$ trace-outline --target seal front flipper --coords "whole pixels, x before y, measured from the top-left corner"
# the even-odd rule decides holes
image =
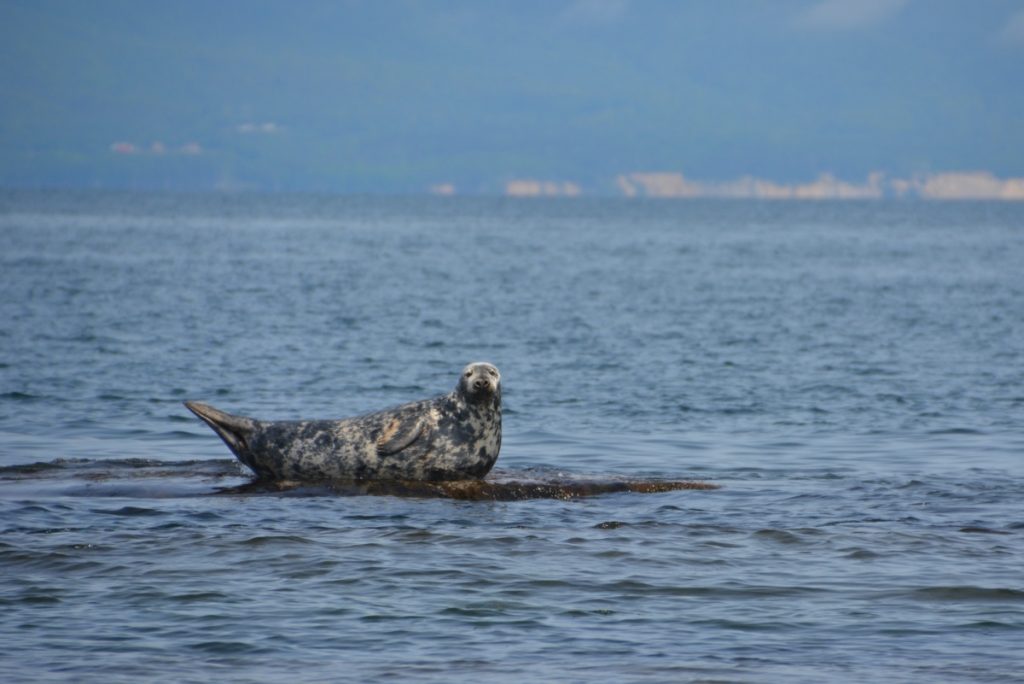
[[[255,430],[257,424],[253,419],[226,413],[204,403],[192,401],[185,401],[184,405],[213,429],[229,447],[244,463],[249,464],[249,441]]]
[[[414,421],[404,421],[399,418],[394,418],[387,424],[376,442],[376,449],[378,456],[389,456],[397,454],[415,442],[424,430],[425,422],[422,418]]]

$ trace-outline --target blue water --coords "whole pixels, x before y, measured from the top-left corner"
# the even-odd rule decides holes
[[[991,203],[802,203],[368,198],[7,192],[0,202],[0,681],[433,681],[800,682],[1009,681],[1024,674],[1024,251],[1024,205]],[[179,404],[184,399],[203,399],[228,410],[266,418],[341,417],[449,391],[463,363],[489,359],[502,369],[505,410],[502,470],[539,476],[703,479],[722,489],[505,502],[299,493],[217,494],[247,480],[222,443]]]

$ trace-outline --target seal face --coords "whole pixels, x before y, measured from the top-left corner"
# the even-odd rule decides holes
[[[219,435],[241,462],[253,470],[260,479],[306,481],[331,480],[409,480],[436,481],[481,478],[489,472],[498,458],[501,442],[501,389],[499,369],[489,363],[477,362],[465,366],[454,390],[448,394],[356,417],[339,420],[287,421],[263,421],[229,414],[199,402],[185,402],[185,406],[205,422]]]

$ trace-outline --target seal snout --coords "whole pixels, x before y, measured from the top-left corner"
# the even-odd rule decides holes
[[[467,383],[470,394],[481,397],[490,396],[496,392],[497,388],[497,382],[491,378],[487,377],[470,378]]]

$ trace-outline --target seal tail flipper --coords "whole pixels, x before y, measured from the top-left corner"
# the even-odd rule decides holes
[[[256,423],[253,419],[226,413],[204,403],[192,401],[185,401],[185,406],[214,430],[229,447],[243,462],[248,463],[249,449],[248,441],[255,429]]]

